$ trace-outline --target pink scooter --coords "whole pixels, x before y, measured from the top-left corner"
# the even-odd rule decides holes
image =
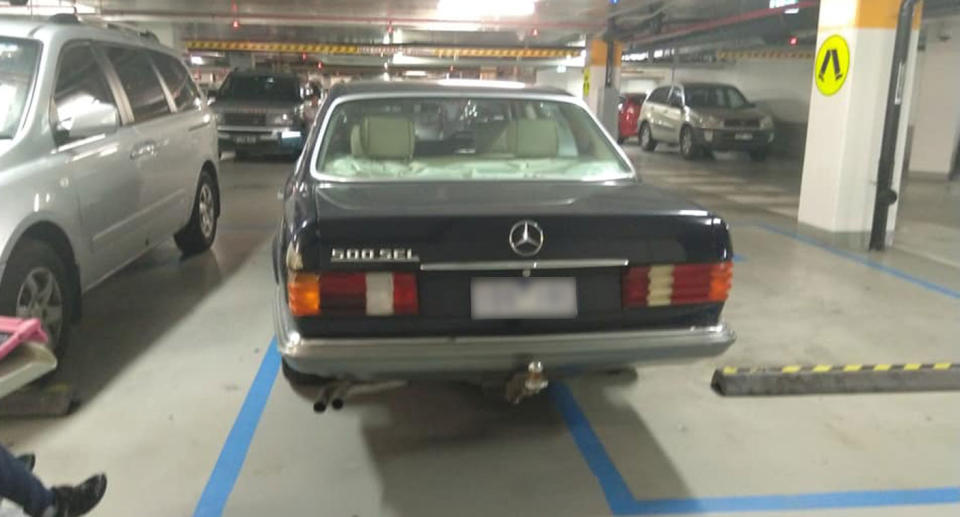
[[[56,369],[57,360],[53,353],[45,346],[49,338],[42,328],[41,322],[35,319],[27,320],[5,317],[0,317],[0,399]]]
[[[0,360],[2,360],[22,343],[29,341],[44,343],[48,342],[48,337],[42,327],[40,320],[36,319],[25,320],[16,318],[4,317],[0,316]]]

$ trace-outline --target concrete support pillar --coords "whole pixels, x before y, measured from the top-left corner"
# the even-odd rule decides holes
[[[619,102],[622,52],[623,47],[620,42],[615,42],[611,45],[600,39],[595,39],[588,42],[584,71],[584,83],[583,87],[584,99],[610,133],[615,135],[617,130],[617,107]]]
[[[898,12],[901,0],[821,0],[818,34],[818,52],[813,72],[813,81],[799,211],[799,223],[836,234],[852,244],[866,246],[872,222],[876,183]],[[906,138],[917,57],[917,45],[921,7],[915,16],[904,86],[902,112],[895,162],[893,187],[898,190],[903,169]],[[896,204],[890,210],[888,239],[892,238],[896,215]]]

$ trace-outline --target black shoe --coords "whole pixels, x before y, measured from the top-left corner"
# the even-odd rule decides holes
[[[23,454],[25,455],[18,456],[17,460],[25,466],[28,471],[33,472],[36,464],[36,456],[33,454]]]
[[[84,515],[94,508],[104,496],[107,485],[107,477],[103,474],[98,474],[75,486],[62,486],[53,488],[54,498],[54,503],[56,510],[55,517],[75,517]]]

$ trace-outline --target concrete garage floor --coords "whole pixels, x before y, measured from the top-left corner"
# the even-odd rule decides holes
[[[38,451],[40,475],[53,482],[77,480],[98,468],[110,473],[110,490],[95,515],[124,517],[308,515],[363,516],[698,514],[724,509],[729,515],[954,516],[960,509],[960,393],[721,399],[708,386],[716,366],[804,363],[891,363],[960,360],[956,344],[960,329],[960,268],[896,249],[878,257],[831,248],[794,234],[789,216],[790,164],[755,165],[743,160],[687,163],[671,153],[644,154],[629,146],[647,180],[685,193],[729,217],[738,255],[734,293],[725,314],[741,338],[724,358],[679,366],[648,366],[632,374],[592,376],[557,385],[546,395],[511,408],[464,385],[417,385],[355,395],[341,412],[316,416],[282,379],[271,341],[269,240],[278,218],[277,190],[291,164],[223,162],[224,217],[214,252],[182,262],[172,244],[165,244],[87,296],[86,315],[58,378],[77,386],[85,403],[69,418],[0,421],[0,440],[17,451]]]

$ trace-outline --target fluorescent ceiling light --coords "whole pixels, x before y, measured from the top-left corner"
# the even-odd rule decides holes
[[[195,55],[191,55],[190,58],[190,63],[193,65],[203,65],[204,63],[204,59],[200,56]]]
[[[439,0],[437,7],[437,13],[439,17],[447,19],[505,18],[510,17],[523,17],[533,15],[535,11],[535,0]]]
[[[73,4],[58,0],[33,0],[29,6],[9,6],[5,5],[0,10],[0,14],[4,15],[19,16],[51,16],[57,14],[74,14],[85,15],[96,14],[97,11],[95,7],[79,3]]]
[[[426,71],[420,70],[408,70],[403,74],[407,77],[425,77],[428,75]]]

